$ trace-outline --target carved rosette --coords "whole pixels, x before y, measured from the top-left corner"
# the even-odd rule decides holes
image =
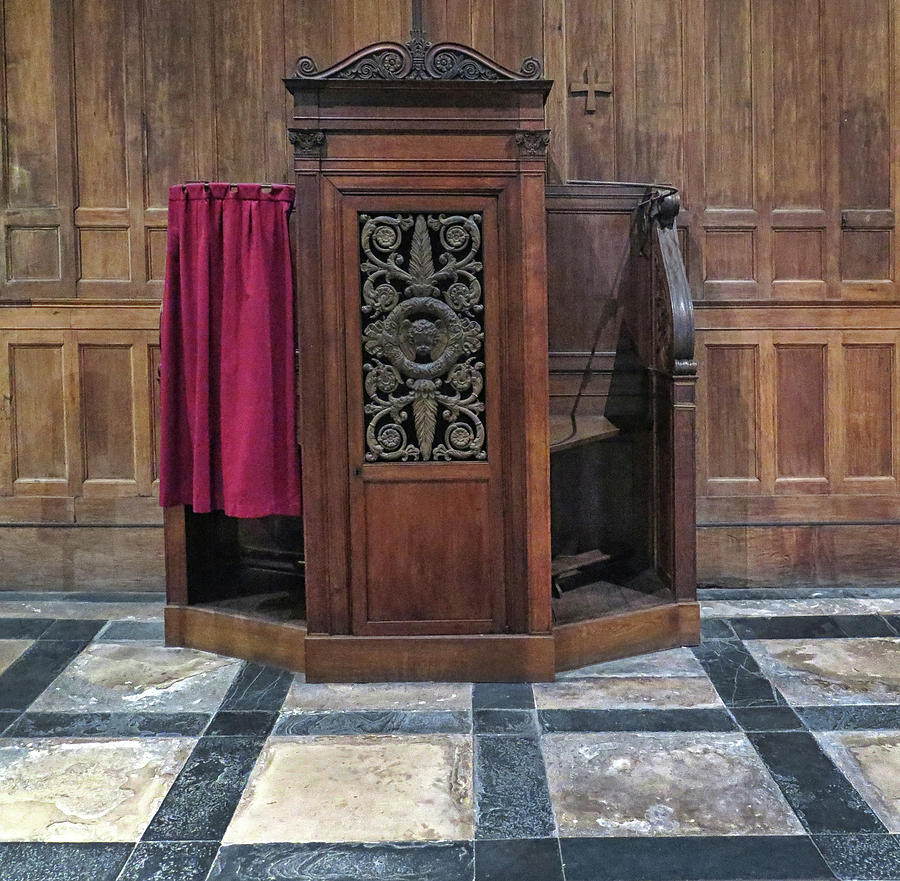
[[[484,362],[478,358],[484,347],[481,214],[359,214],[365,446],[365,461],[485,460],[487,439],[483,418],[485,407]]]
[[[528,130],[517,132],[515,138],[521,158],[543,158],[545,155],[550,142],[550,134],[549,130]]]
[[[294,147],[294,157],[313,158],[319,158],[323,152],[326,140],[325,132],[318,130],[300,130],[294,129],[289,131],[289,139]]]

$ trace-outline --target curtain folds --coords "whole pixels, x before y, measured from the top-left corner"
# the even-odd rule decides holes
[[[256,184],[198,183],[171,187],[169,198],[166,277],[161,329],[161,428],[160,503],[164,506],[187,503],[197,512],[220,510],[234,517],[258,517],[272,514],[297,515],[301,512],[299,453],[295,440],[293,296],[288,217],[294,201],[294,187],[279,184],[267,190]]]

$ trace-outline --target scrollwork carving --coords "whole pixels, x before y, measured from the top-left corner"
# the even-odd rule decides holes
[[[541,79],[542,65],[539,59],[533,57],[525,58],[518,72],[505,68],[470,47],[455,43],[432,44],[421,29],[412,29],[410,42],[403,44],[390,42],[376,43],[362,49],[323,71],[319,71],[315,62],[309,55],[298,58],[293,74],[293,78],[312,80],[451,80],[474,81],[530,80]]]
[[[484,362],[478,358],[484,346],[481,245],[481,215],[423,214],[359,214],[365,444],[365,461],[486,460]]]

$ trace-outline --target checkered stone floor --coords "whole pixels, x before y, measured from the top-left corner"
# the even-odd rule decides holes
[[[715,881],[732,879],[900,879],[900,588],[829,590],[703,591],[703,644],[570,671],[553,684],[447,684],[311,685],[281,670],[162,644],[161,595],[0,593],[0,878],[4,881],[380,881]]]

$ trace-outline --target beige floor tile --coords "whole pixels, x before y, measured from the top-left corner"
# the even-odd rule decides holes
[[[49,738],[37,740],[0,739],[0,841],[84,842],[127,842],[139,840],[193,748],[195,740],[181,737],[120,740],[70,740]]]
[[[288,693],[283,707],[283,711],[355,711],[378,710],[468,710],[471,706],[471,683],[386,683],[364,684],[310,684],[295,680]]]
[[[823,748],[831,757],[840,769],[871,806],[890,832],[900,833],[900,731],[848,731],[815,734]]]
[[[78,656],[32,705],[32,710],[66,712],[212,712],[216,710],[241,666],[242,661],[190,649],[165,647],[142,643],[92,643]]]
[[[765,675],[770,678],[790,703],[800,706],[835,704],[887,704],[900,702],[900,638],[829,638],[810,640],[746,640],[746,645]]]
[[[722,702],[708,678],[689,677],[606,677],[563,681],[534,685],[535,702],[538,709],[577,709],[706,708],[723,706]]]
[[[225,843],[458,840],[472,838],[474,827],[472,791],[472,758],[470,738],[461,735],[377,736],[270,738],[262,752],[224,839]]]
[[[23,639],[4,639],[0,641],[0,674],[4,671],[28,649],[33,644],[33,640]]]
[[[746,737],[736,733],[614,733],[549,734],[542,738],[552,801],[561,836],[592,836],[764,835],[801,834],[804,830]]]
[[[567,679],[602,677],[663,677],[680,676],[705,678],[705,673],[701,665],[690,649],[682,647],[594,664],[561,673],[558,678]]]

